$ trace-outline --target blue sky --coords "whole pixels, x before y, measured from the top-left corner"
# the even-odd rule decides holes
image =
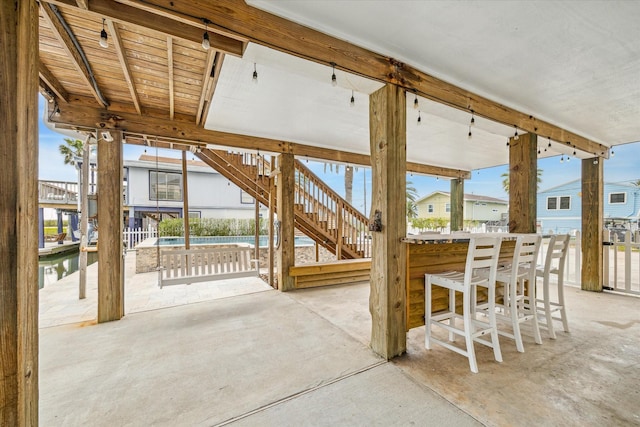
[[[40,120],[39,171],[39,179],[44,180],[77,181],[77,175],[74,168],[63,163],[63,157],[59,152],[58,146],[64,143],[65,136],[49,129]],[[614,147],[615,156],[605,162],[605,181],[621,183],[634,181],[640,179],[640,142]],[[465,181],[465,193],[470,193],[506,199],[507,195],[502,188],[502,174],[508,171],[507,165],[474,171],[470,180]],[[556,186],[572,180],[579,179],[581,175],[579,158],[561,163],[559,157],[538,160],[538,167],[543,170],[541,190]],[[344,195],[344,166],[340,165],[340,172],[336,174],[334,166],[333,172],[322,163],[309,161],[307,166],[339,194]],[[364,213],[364,180],[366,175],[367,201],[370,205],[371,169],[359,167],[354,173],[353,192],[353,205]],[[434,191],[450,191],[450,184],[448,180],[416,175],[408,175],[407,180],[412,182],[420,198]],[[124,145],[124,159],[137,159],[144,151],[144,147]],[[159,150],[159,155],[180,158],[180,151],[168,150]],[[44,109],[44,100],[40,96],[40,117]]]

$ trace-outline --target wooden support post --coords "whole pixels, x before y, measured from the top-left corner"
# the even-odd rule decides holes
[[[601,292],[603,280],[603,240],[602,236],[603,224],[604,191],[603,174],[603,160],[596,158],[582,160],[582,245],[582,262],[581,285],[582,290]]]
[[[460,178],[451,179],[450,205],[451,207],[450,216],[450,231],[460,231],[464,229],[464,179]]]
[[[372,320],[371,348],[386,360],[406,352],[406,253],[404,245],[401,240],[406,234],[406,114],[405,91],[400,87],[389,84],[370,95],[370,140],[372,164],[372,194],[371,215],[373,224],[376,212],[380,212],[382,229],[372,233],[372,245],[370,309]]]
[[[98,227],[99,231],[98,240],[98,323],[118,320],[124,316],[123,250],[123,237],[122,233],[123,221],[122,206],[123,202],[122,191],[123,165],[122,133],[118,131],[111,131],[112,141],[98,139]]]
[[[268,282],[270,286],[277,289],[277,286],[274,282],[274,239],[274,230],[275,208],[275,194],[274,177],[270,177],[269,184],[269,228],[268,226],[269,240],[268,265]],[[271,166],[273,169],[274,163],[274,158],[272,155],[271,160]]]
[[[0,426],[38,426],[38,187],[38,6],[37,2],[25,0],[0,2],[0,195],[0,346]]]
[[[289,273],[289,268],[295,264],[295,246],[294,212],[295,192],[294,188],[295,182],[295,166],[293,154],[286,153],[279,156],[279,173],[277,176],[277,211],[279,223],[278,271],[278,286],[281,291],[286,291],[293,290],[295,286],[294,279]]]
[[[90,139],[88,137],[83,144],[83,155],[81,169],[81,223],[80,227],[81,239],[79,257],[79,299],[86,299],[86,282],[87,272],[88,254],[85,248],[88,244],[88,228],[89,206],[88,196],[89,190],[90,151],[91,149],[89,143]]]
[[[187,164],[186,151],[182,151],[182,172],[183,194],[183,217],[184,239],[184,243],[185,249],[190,249],[190,238],[189,215],[188,188],[188,175]]]
[[[536,233],[537,185],[537,135],[529,133],[518,136],[517,141],[513,136],[510,140],[509,155],[509,232],[514,233]]]

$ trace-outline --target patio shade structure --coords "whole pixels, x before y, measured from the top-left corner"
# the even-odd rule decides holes
[[[2,425],[37,425],[37,164],[37,90],[47,99],[46,120],[59,127],[94,134],[100,149],[100,182],[110,188],[100,195],[99,215],[101,224],[99,320],[116,320],[122,316],[120,233],[121,142],[183,150],[211,146],[284,155],[285,163],[293,156],[373,166],[374,180],[372,212],[380,211],[383,227],[375,233],[372,266],[372,348],[387,359],[405,351],[402,246],[398,243],[405,230],[403,191],[390,191],[391,186],[403,187],[405,171],[455,178],[456,187],[476,169],[510,163],[512,231],[531,232],[535,219],[535,176],[538,145],[552,144],[541,156],[574,153],[583,161],[584,262],[583,289],[601,290],[602,165],[614,145],[637,141],[639,49],[632,42],[638,38],[638,6],[633,3],[550,4],[534,2],[522,4],[379,2],[281,2],[226,0],[195,3],[188,1],[75,0],[43,1],[2,2],[0,24],[3,71],[0,80],[2,156],[2,263],[0,285],[3,296],[0,317],[7,332],[2,334]],[[281,231],[293,235],[292,224]]]

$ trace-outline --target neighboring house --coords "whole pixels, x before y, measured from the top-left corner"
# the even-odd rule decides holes
[[[464,194],[464,220],[471,220],[483,223],[504,221],[508,213],[508,202],[504,200],[485,196],[470,194]],[[416,201],[418,218],[450,218],[451,201],[449,192],[436,191]]]
[[[138,160],[124,160],[124,174],[125,188],[124,192],[125,214],[128,210],[128,223],[130,227],[145,227],[150,224],[155,224],[158,218],[162,219],[183,217],[183,181],[181,159],[159,157],[156,164],[156,157],[142,154]],[[187,161],[189,218],[254,218],[255,212],[254,199],[202,161]],[[261,209],[262,214],[266,216],[266,209]]]
[[[538,193],[537,200],[537,218],[539,230],[546,233],[572,233],[581,229],[582,201],[581,180],[574,180]],[[611,228],[636,230],[638,226],[638,220],[640,216],[640,187],[629,184],[604,183],[604,198],[603,215],[606,228]]]

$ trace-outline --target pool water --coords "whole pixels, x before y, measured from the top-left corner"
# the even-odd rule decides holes
[[[69,253],[66,253],[59,256],[43,258],[39,260],[39,288],[50,285],[63,278],[79,270],[79,252],[73,252]],[[94,252],[89,252],[87,255],[87,266],[97,261],[98,254]]]

